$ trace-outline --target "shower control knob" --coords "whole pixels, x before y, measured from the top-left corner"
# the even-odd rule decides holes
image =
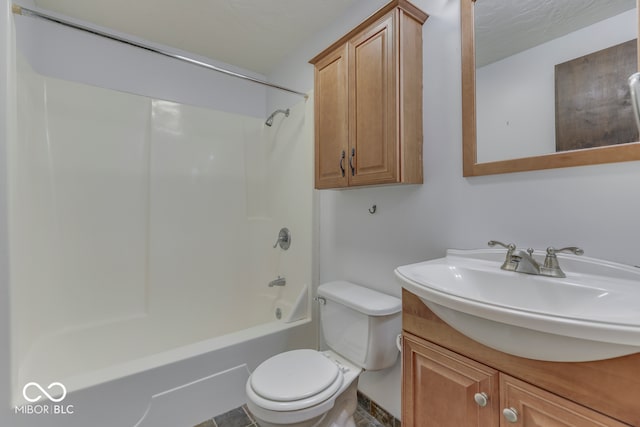
[[[481,407],[486,407],[488,403],[489,399],[489,397],[486,393],[482,392],[474,394],[474,398],[475,402]]]
[[[277,248],[279,245],[281,249],[286,250],[290,247],[291,241],[291,234],[287,227],[283,227],[279,232],[276,242],[273,247],[273,248]]]
[[[518,411],[514,408],[510,407],[503,410],[503,415],[506,420],[510,423],[514,423],[518,422],[518,415],[519,417]]]

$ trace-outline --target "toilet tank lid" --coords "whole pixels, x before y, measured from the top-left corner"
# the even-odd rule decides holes
[[[345,281],[332,281],[318,286],[318,295],[339,303],[367,315],[376,316],[381,316],[395,314],[401,311],[402,303],[400,299],[368,288]]]

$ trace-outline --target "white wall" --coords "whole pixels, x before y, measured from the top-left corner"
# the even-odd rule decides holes
[[[13,50],[13,30],[11,12],[11,2],[6,0],[0,0],[0,101],[0,153],[0,385],[0,424],[9,426],[11,370],[10,357],[10,311],[8,241],[8,208],[7,185],[7,140],[15,137],[14,130],[10,125],[14,117],[15,105],[12,64]]]
[[[462,178],[462,158],[459,0],[414,0],[415,4],[430,15],[423,28],[424,92],[424,185],[353,189],[341,191],[320,191],[320,255],[320,282],[341,278],[364,284],[394,295],[401,295],[401,289],[393,274],[394,268],[400,265],[443,256],[447,248],[482,248],[491,239],[513,242],[522,247],[546,248],[551,245],[580,245],[587,255],[629,264],[640,264],[640,255],[636,243],[640,235],[640,162],[632,162],[470,178]],[[363,19],[378,6],[363,0],[333,26],[303,46],[274,75],[277,80],[295,83],[300,87],[312,87],[313,71],[306,61]],[[359,388],[396,415],[400,416],[400,369],[389,372],[364,374]],[[371,215],[366,210],[373,204],[378,205],[378,213]]]
[[[218,73],[128,45],[45,21],[29,17],[16,15],[10,19],[15,19],[17,48],[25,55],[37,73],[53,77],[128,92],[135,94],[256,117],[266,117],[265,100],[267,90],[263,86]],[[265,78],[258,74],[222,63],[145,41],[126,35],[130,39],[167,51],[180,54],[260,79]],[[87,23],[81,23],[89,27],[96,27]],[[113,29],[105,31],[114,33]]]
[[[476,94],[477,116],[478,162],[484,162],[552,153],[556,151],[555,136],[555,65],[631,40],[636,38],[637,10],[633,9],[553,40],[478,69],[476,73]]]

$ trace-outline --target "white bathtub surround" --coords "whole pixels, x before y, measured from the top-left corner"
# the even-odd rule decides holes
[[[162,408],[178,407],[205,384],[210,392],[217,389],[229,391],[229,405],[209,408],[207,401],[198,402],[200,413],[211,410],[210,416],[238,405],[244,394],[233,392],[217,374],[243,363],[250,369],[270,355],[287,349],[315,346],[315,328],[310,323],[312,174],[303,165],[310,164],[312,121],[306,119],[311,103],[292,105],[290,116],[266,128],[264,119],[212,110],[100,88],[38,75],[21,56],[19,60],[17,137],[9,141],[9,196],[12,308],[13,405],[23,405],[22,386],[31,380],[45,385],[57,381],[64,384],[77,411],[67,419],[14,415],[11,419],[26,426],[86,425],[90,413],[101,414],[100,405],[114,409],[122,401],[108,397],[126,385],[130,399],[124,404],[122,418],[104,414],[90,423],[107,427],[128,426],[140,419],[153,395],[164,402]],[[287,252],[271,248],[281,226],[286,226],[293,232],[293,244]],[[279,275],[288,278],[286,287],[270,288],[266,284]],[[220,364],[200,365],[199,360],[221,360]],[[273,342],[266,346],[260,337],[268,335]],[[276,308],[282,313],[282,321],[276,321]],[[186,416],[184,425],[196,424]]]
[[[238,407],[244,403],[242,385],[247,379],[250,374],[246,364],[243,364],[225,371],[198,380],[152,396],[151,401],[142,419],[136,423],[133,427],[182,426],[190,426],[212,414],[217,414],[231,407]],[[173,404],[177,400],[184,403],[178,412]],[[206,401],[208,405],[201,405],[202,401]],[[212,390],[216,391],[212,395]]]

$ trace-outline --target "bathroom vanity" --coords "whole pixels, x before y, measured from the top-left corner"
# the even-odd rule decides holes
[[[640,426],[640,353],[599,361],[581,362],[550,362],[517,357],[485,346],[456,331],[433,313],[416,295],[403,288],[403,339],[402,422],[405,427],[451,426],[482,427],[515,425],[524,426]]]

